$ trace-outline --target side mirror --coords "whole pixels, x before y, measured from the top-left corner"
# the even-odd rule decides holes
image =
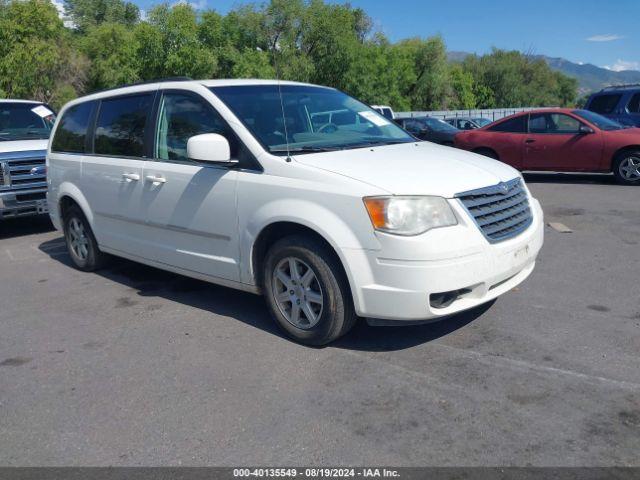
[[[193,136],[189,138],[187,142],[187,155],[189,159],[197,161],[229,166],[235,165],[239,161],[230,159],[230,145],[226,138],[219,134],[211,133]]]
[[[581,124],[579,128],[578,133],[581,135],[587,134],[591,134],[595,133],[593,129],[587,125]]]

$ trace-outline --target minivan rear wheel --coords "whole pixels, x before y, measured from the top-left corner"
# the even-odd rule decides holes
[[[263,287],[265,296],[272,315],[276,322],[286,334],[301,343],[312,345],[323,345],[331,342],[348,332],[352,328],[357,318],[355,313],[348,283],[343,270],[334,252],[321,241],[310,236],[296,235],[283,238],[275,243],[268,251],[265,258],[263,272]]]
[[[93,271],[99,269],[106,263],[107,255],[99,250],[96,239],[84,214],[78,206],[72,205],[67,210],[64,216],[63,229],[68,252],[75,267],[83,271]]]
[[[634,151],[628,151],[618,154],[614,160],[612,169],[617,181],[624,185],[640,185],[640,151],[636,150]]]

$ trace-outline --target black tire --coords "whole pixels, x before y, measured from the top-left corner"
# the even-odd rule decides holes
[[[76,205],[71,205],[65,212],[63,220],[63,228],[66,246],[72,262],[77,269],[88,272],[102,268],[106,263],[108,258],[107,255],[99,250],[97,242],[89,224],[81,209]],[[81,225],[84,233],[84,238],[83,243],[86,248],[86,255],[77,252],[77,248],[74,248],[73,234],[72,231],[76,231],[76,225]]]
[[[494,150],[486,148],[481,148],[473,151],[476,153],[496,160],[500,160],[498,155]]]
[[[636,162],[640,162],[640,150],[629,150],[618,153],[615,157],[612,163],[612,170],[617,182],[623,185],[640,185],[640,176],[636,176],[635,178],[626,178],[623,169],[628,166],[627,162],[631,161]]]
[[[339,260],[333,251],[321,241],[310,236],[294,235],[278,240],[267,252],[263,266],[263,289],[266,300],[275,321],[286,334],[300,343],[317,346],[330,343],[348,332],[356,322],[356,316],[348,282]],[[289,321],[276,300],[276,290],[285,284],[275,279],[274,273],[279,266],[284,264],[291,258],[299,260],[313,271],[322,299],[322,306],[315,324],[302,328]],[[293,301],[290,306],[293,310]]]

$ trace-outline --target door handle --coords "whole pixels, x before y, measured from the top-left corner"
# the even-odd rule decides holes
[[[131,173],[125,173],[121,176],[128,182],[134,181],[138,181],[140,180],[140,176],[139,174]]]
[[[526,143],[528,144],[535,143],[535,140],[533,139],[526,139],[525,142]]]
[[[150,175],[145,177],[146,180],[154,184],[162,184],[166,183],[166,178],[157,176]]]

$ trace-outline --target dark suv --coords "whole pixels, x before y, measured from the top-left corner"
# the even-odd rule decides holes
[[[588,100],[585,106],[586,109],[603,115],[624,125],[631,126],[640,127],[640,84],[628,85],[606,87],[598,92],[591,95]]]

